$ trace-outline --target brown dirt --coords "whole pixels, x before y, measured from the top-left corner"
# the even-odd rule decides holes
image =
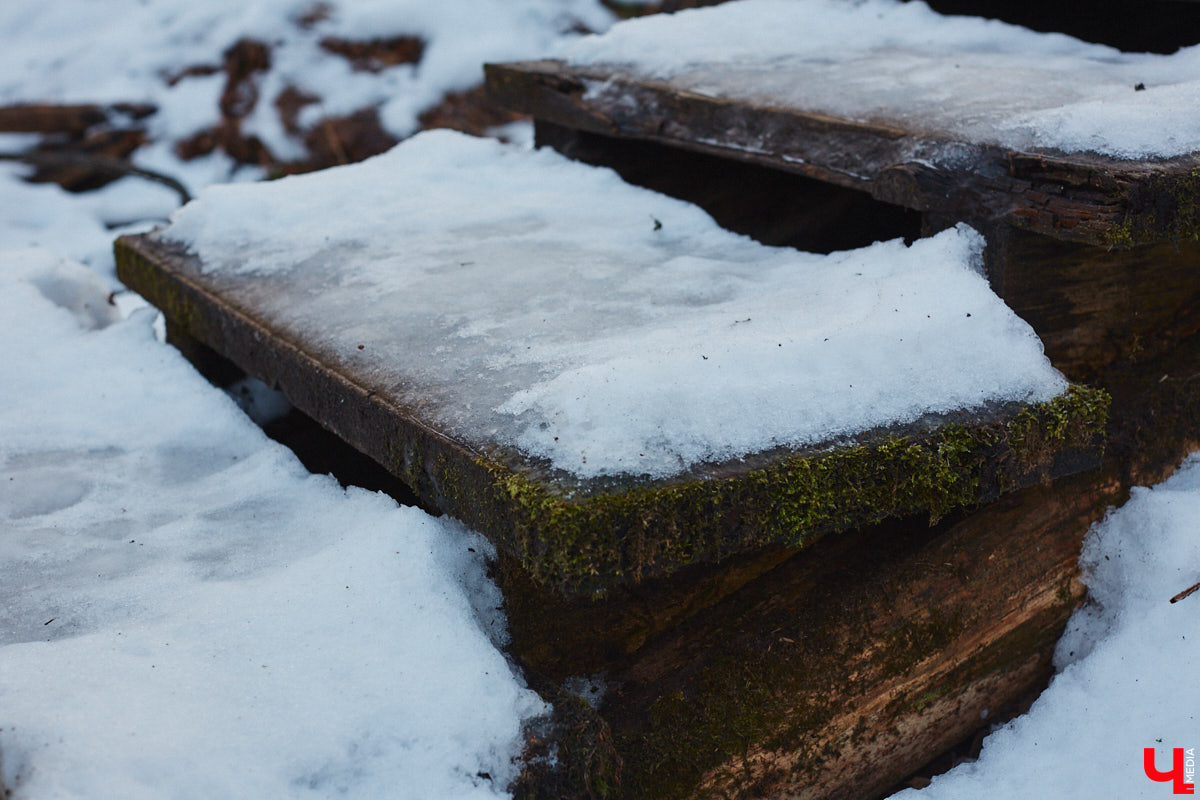
[[[334,37],[327,37],[321,40],[320,46],[325,51],[345,58],[354,70],[376,73],[393,66],[419,63],[424,51],[425,43],[421,38],[413,36],[400,36],[391,38],[360,41],[350,40]]]
[[[487,129],[526,118],[524,116],[493,104],[487,100],[481,86],[462,92],[453,92],[446,95],[440,104],[423,112],[418,119],[422,129],[447,128],[478,136],[484,136]]]

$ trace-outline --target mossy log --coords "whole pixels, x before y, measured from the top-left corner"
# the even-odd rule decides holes
[[[260,320],[247,297],[213,287],[191,257],[151,238],[137,236],[118,239],[116,250],[120,278],[165,312],[173,327],[223,355],[245,371],[282,390],[296,406],[408,483],[426,504],[465,521],[488,536],[539,584],[569,596],[594,596],[622,583],[637,583],[696,563],[713,562],[768,546],[802,548],[829,532],[852,529],[890,517],[922,512],[935,519],[958,507],[977,505],[1032,482],[1093,466],[1098,461],[1108,400],[1106,394],[1077,385],[1062,397],[1034,406],[1012,403],[985,410],[944,415],[811,448],[773,450],[730,463],[705,465],[669,479],[574,479],[498,444],[485,454],[441,432],[416,409],[403,407],[387,386],[373,384],[350,364],[325,356],[299,332],[283,332]]]

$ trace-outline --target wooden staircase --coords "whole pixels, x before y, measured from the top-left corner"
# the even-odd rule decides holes
[[[225,361],[283,390],[294,405],[406,482],[424,506],[464,520],[496,542],[515,661],[557,709],[553,721],[530,733],[527,766],[516,793],[530,797],[706,797],[872,798],[887,790],[1047,680],[1053,646],[1084,593],[1076,565],[1084,533],[1135,484],[1159,480],[1200,443],[1200,215],[1200,153],[1137,161],[1079,152],[1028,152],[954,136],[936,125],[844,118],[767,99],[703,94],[683,78],[664,82],[629,67],[541,62],[487,66],[491,97],[535,118],[538,143],[707,209],[720,224],[768,243],[828,252],[896,236],[919,239],[965,221],[986,235],[986,270],[993,290],[1037,332],[1052,363],[1076,385],[1052,402],[978,408],[656,476],[575,477],[481,432],[453,431],[421,402],[419,380],[363,358],[323,318],[320,288],[354,282],[353,270],[330,254],[277,278],[214,271],[204,249],[184,251],[165,234],[125,237],[116,243],[120,278],[165,312],[170,339],[206,369]],[[598,675],[609,687],[596,708],[563,687],[570,676]],[[427,346],[398,328],[357,349]],[[390,314],[371,290],[360,297],[365,316]],[[418,358],[439,359],[436,346]]]

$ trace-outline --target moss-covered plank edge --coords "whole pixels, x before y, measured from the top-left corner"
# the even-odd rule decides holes
[[[475,462],[491,479],[484,487],[469,481],[457,487],[451,474],[441,479],[442,492],[457,496],[455,505],[485,500],[495,523],[506,530],[507,547],[534,579],[570,595],[601,592],[608,585],[669,573],[686,564],[712,560],[774,544],[801,549],[826,533],[868,525],[890,517],[927,512],[933,522],[953,509],[977,505],[1063,470],[1054,468],[1066,453],[1096,464],[1100,460],[1110,398],[1105,391],[1073,384],[1061,397],[1027,407],[1005,421],[975,424],[946,424],[924,437],[889,435],[870,443],[849,445],[816,454],[795,455],[732,477],[642,487],[572,499],[505,466],[480,458]]]
[[[1157,175],[1130,188],[1122,219],[1110,227],[1103,242],[1113,248],[1130,248],[1138,245],[1164,241],[1175,242],[1200,240],[1200,167],[1195,167],[1185,173]]]

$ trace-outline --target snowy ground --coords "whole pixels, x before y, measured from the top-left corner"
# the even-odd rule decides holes
[[[519,748],[519,724],[544,709],[497,649],[504,637],[497,592],[484,575],[487,545],[464,528],[307,472],[153,334],[153,313],[125,294],[107,302],[115,283],[109,244],[119,226],[152,224],[174,209],[172,193],[131,177],[84,196],[20,182],[21,168],[0,166],[0,711],[0,778],[15,798],[126,797],[362,797],[465,798],[502,796]],[[1093,601],[1074,617],[1057,655],[1060,672],[1030,712],[987,738],[981,759],[938,778],[930,789],[898,795],[907,799],[1165,797],[1172,788],[1144,777],[1141,748],[1157,747],[1159,769],[1168,767],[1168,749],[1200,747],[1196,678],[1200,655],[1200,592],[1171,605],[1168,599],[1200,578],[1200,457],[1162,486],[1142,490],[1091,533],[1083,561]],[[93,37],[94,3],[7,4],[0,12],[3,99],[63,100],[50,83],[55,59],[97,82],[134,47],[129,29],[106,18]],[[194,21],[203,4],[162,1],[130,5],[139,41],[168,45],[171,30],[218,53],[247,18],[258,23],[312,4],[290,2],[222,4],[221,26]],[[557,10],[605,20],[595,8],[530,0],[528,4],[457,3],[458,17],[511,12],[496,29],[503,42],[477,56],[534,54],[508,50],[507,30],[534,50],[553,39]],[[230,165],[218,158],[183,166],[163,150],[157,165],[178,169],[195,186],[230,176]],[[182,95],[158,101],[181,116],[155,123],[184,130],[202,109]],[[361,3],[335,24],[375,26],[392,3]],[[151,94],[159,63],[148,56],[120,79]],[[27,69],[14,61],[22,51],[46,58]],[[71,36],[58,36],[51,19],[72,19]],[[416,78],[402,66],[388,92]],[[15,149],[19,137],[0,136],[0,148]]]

